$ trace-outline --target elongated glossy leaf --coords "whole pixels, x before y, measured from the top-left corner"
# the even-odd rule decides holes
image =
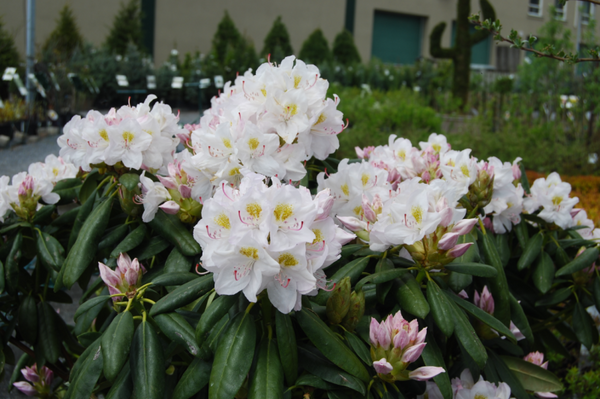
[[[533,276],[533,282],[536,287],[544,294],[551,288],[554,280],[554,276],[555,270],[552,260],[549,254],[542,250],[538,257],[534,271]]]
[[[112,382],[116,379],[123,366],[127,361],[134,333],[134,322],[131,312],[124,312],[117,315],[112,321],[109,327],[104,333],[102,337],[102,352],[104,359],[103,371],[106,378]]]
[[[119,178],[119,183],[123,185],[127,190],[132,191],[136,189],[134,188],[137,188],[139,181],[140,180],[139,175],[132,173],[128,173],[121,175]]]
[[[196,341],[202,346],[208,337],[210,332],[213,328],[230,310],[238,301],[239,295],[235,295],[229,296],[223,295],[214,300],[205,310],[200,319],[196,327],[195,335]]]
[[[366,369],[357,357],[323,321],[313,311],[304,309],[296,313],[297,320],[303,330],[314,345],[331,361],[337,366],[365,382],[369,381],[370,377]]]
[[[110,295],[102,295],[93,298],[83,303],[77,310],[74,315],[74,319],[76,320],[86,312],[90,310],[92,308],[99,305],[99,304],[103,304],[110,299]]]
[[[391,269],[378,272],[365,277],[358,282],[355,287],[355,291],[360,291],[364,285],[368,283],[379,284],[390,281],[409,271],[405,269]]]
[[[592,265],[598,258],[599,252],[597,248],[588,248],[579,256],[560,269],[556,272],[555,276],[558,277],[574,273]]]
[[[517,266],[520,271],[532,264],[539,255],[542,248],[542,245],[544,240],[544,236],[542,232],[538,232],[532,237],[528,241],[523,250],[523,252],[518,262]]]
[[[423,294],[419,283],[415,279],[411,273],[403,273],[397,281],[398,285],[396,292],[396,298],[402,310],[423,319],[429,314],[430,307]]]
[[[293,385],[298,386],[308,386],[320,389],[327,390],[332,390],[336,388],[334,385],[323,380],[323,379],[312,374],[304,374],[299,377]]]
[[[482,251],[490,265],[497,269],[498,275],[495,277],[488,280],[491,291],[495,301],[495,310],[494,314],[496,318],[502,322],[505,326],[509,326],[511,318],[510,314],[509,291],[508,284],[504,270],[495,245],[488,234],[483,234],[480,233],[481,244]]]
[[[36,300],[31,296],[25,296],[23,299],[19,307],[18,314],[18,329],[24,339],[32,345],[36,343],[38,334],[38,318]]]
[[[154,219],[149,224],[153,230],[159,233],[164,238],[172,244],[185,256],[194,256],[200,253],[201,251],[200,245],[196,242],[191,234],[177,216],[173,215],[168,215],[161,210],[159,210],[156,214]]]
[[[133,391],[133,385],[129,361],[127,361],[120,372],[115,380],[106,396],[106,399],[130,399]]]
[[[164,394],[165,384],[165,362],[163,350],[160,341],[154,328],[150,323],[144,321],[137,327],[132,344],[130,354],[130,364],[134,389],[137,397],[148,399],[162,399]]]
[[[48,362],[55,364],[59,357],[61,344],[55,326],[55,311],[48,302],[40,302],[38,305],[38,341],[36,345],[36,351],[38,346],[40,351]]]
[[[365,245],[361,244],[350,244],[352,245],[347,245],[342,247],[341,255],[342,257],[346,257],[353,254],[354,253],[359,250],[365,248]]]
[[[114,247],[118,243],[129,233],[129,225],[122,225],[118,226],[105,236],[102,240],[98,245],[98,250],[102,250],[102,249]]]
[[[349,388],[364,395],[366,391],[365,384],[358,378],[341,370],[340,369],[321,357],[302,347],[298,347],[299,357],[299,362],[302,367],[310,373],[319,377],[326,381],[340,386]]]
[[[473,278],[471,275],[459,273],[451,272],[449,274],[448,283],[454,292],[459,292],[464,289],[468,287],[472,282]]]
[[[553,392],[560,391],[563,387],[563,385],[558,377],[557,377],[551,372],[543,368],[520,358],[504,356],[500,356],[500,357],[521,383],[526,390],[537,392]]]
[[[271,339],[263,339],[259,352],[257,364],[251,380],[248,399],[276,399],[283,397],[283,383],[284,377],[278,352],[276,343]]]
[[[598,332],[594,322],[590,315],[587,312],[582,304],[578,301],[573,312],[573,328],[578,339],[586,348],[590,348],[598,342]]]
[[[172,286],[181,285],[189,282],[200,277],[197,273],[183,272],[174,272],[172,273],[166,273],[156,277],[152,281],[153,285],[164,286]]]
[[[596,245],[594,241],[582,239],[565,239],[561,240],[558,240],[559,245],[563,248],[565,248],[565,249],[570,247],[575,246],[579,247],[584,246],[588,247]],[[580,227],[584,227],[586,226],[582,226]]]
[[[110,255],[113,258],[117,258],[120,253],[125,253],[130,251],[140,245],[144,240],[147,229],[146,224],[142,224],[132,231],[113,249]]]
[[[0,259],[0,295],[4,292],[5,288],[5,271],[4,264]]]
[[[182,316],[176,313],[164,313],[154,316],[154,319],[163,333],[173,341],[178,343],[195,356],[199,354],[199,347],[195,339],[195,334],[193,329]]]
[[[519,380],[498,355],[494,351],[490,350],[488,351],[489,357],[488,364],[486,364],[486,371],[488,366],[494,369],[495,379],[507,383],[511,389],[511,397],[518,399],[531,399]]]
[[[478,319],[492,328],[501,334],[516,342],[516,339],[508,327],[504,326],[500,321],[493,316],[487,313],[475,305],[461,298],[454,294],[446,293],[446,296],[452,300],[462,308],[474,317]]]
[[[426,366],[442,367],[446,370],[448,369],[445,363],[441,352],[438,346],[432,331],[428,330],[427,339],[426,338],[427,344],[423,350],[422,355],[423,360]],[[444,398],[445,399],[453,399],[453,393],[452,388],[448,372],[442,373],[434,377],[434,381],[438,386]]]
[[[350,347],[363,362],[368,365],[372,365],[371,355],[370,357],[369,349],[365,345],[363,341],[354,334],[348,331],[344,331],[344,336],[347,342]]]
[[[44,232],[38,230],[36,236],[36,247],[39,258],[46,267],[50,270],[59,271],[64,261],[64,250],[60,243],[52,236]]]
[[[192,259],[185,256],[176,248],[173,248],[168,257],[165,264],[165,273],[167,274],[181,272],[189,272],[192,268]]]
[[[564,287],[559,289],[552,293],[546,295],[537,301],[535,304],[536,307],[542,307],[551,306],[562,302],[566,300],[570,297],[572,293],[572,289],[569,287]]]
[[[172,311],[188,304],[197,299],[210,290],[214,286],[213,276],[210,274],[193,280],[179,287],[158,301],[152,307],[150,311],[151,316]]]
[[[96,383],[102,372],[103,362],[100,340],[98,338],[82,355],[77,361],[71,373],[69,387],[64,399],[89,399],[91,396]]]
[[[145,260],[157,255],[171,246],[168,241],[163,238],[159,236],[156,236],[151,238],[148,242],[143,244],[135,250],[135,256],[140,260]]]
[[[455,335],[462,345],[463,347],[481,369],[485,366],[487,359],[487,354],[485,349],[465,314],[456,304],[452,303],[452,307],[455,317],[455,329],[454,331]]]
[[[331,281],[336,284],[340,282],[343,278],[347,277],[351,277],[351,283],[355,284],[368,264],[370,258],[363,257],[354,260],[350,262],[341,268],[331,277]],[[332,293],[332,291],[320,290],[317,296],[315,297],[314,302],[320,305],[324,306]]]
[[[440,330],[446,337],[450,337],[454,330],[454,324],[453,313],[447,297],[443,293],[435,281],[429,280],[427,283],[427,299],[431,309],[431,313],[436,324]]]
[[[89,201],[81,202],[83,206],[80,206],[72,226],[67,249],[69,252],[77,240],[80,232],[86,220],[92,212],[97,194],[95,187],[91,196],[93,199]]]
[[[596,277],[594,280],[593,285],[593,298],[597,309],[600,309],[600,278]]]
[[[9,294],[13,294],[17,292],[17,289],[19,281],[19,263],[22,253],[21,247],[23,242],[22,234],[20,231],[15,238],[10,251],[6,260],[5,269],[5,276],[6,288]]]
[[[200,353],[202,359],[207,359],[213,355],[216,351],[219,342],[223,335],[227,330],[228,325],[229,327],[230,318],[227,313],[222,319],[218,321],[210,332],[208,337],[202,345]]]
[[[515,325],[526,338],[529,343],[532,344],[534,343],[534,336],[529,323],[528,319],[523,310],[522,306],[512,294],[510,294],[510,301],[512,320]]]
[[[251,366],[254,355],[256,336],[256,331],[254,321],[252,315],[246,312],[240,312],[232,321],[225,334],[219,342],[215,355],[209,382],[209,399],[233,398],[241,387]]]
[[[445,268],[451,271],[458,273],[466,274],[481,277],[496,277],[498,273],[496,269],[491,266],[478,263],[451,263],[445,266]]]
[[[281,363],[286,381],[289,386],[292,386],[298,375],[298,360],[297,347],[295,333],[289,314],[283,314],[279,311],[275,311],[275,320],[277,343],[281,360]]]
[[[200,391],[208,383],[211,369],[211,363],[196,357],[181,377],[175,388],[172,399],[188,399]]]
[[[12,374],[7,387],[9,392],[14,388],[13,383],[17,381],[20,377],[22,375],[21,370],[30,363],[31,359],[29,355],[25,353],[19,358],[19,359],[17,363],[14,367]]]

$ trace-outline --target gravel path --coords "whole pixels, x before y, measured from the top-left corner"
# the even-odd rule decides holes
[[[15,174],[28,169],[29,164],[36,162],[43,162],[46,156],[50,154],[58,155],[60,149],[57,144],[56,140],[58,136],[48,136],[35,143],[27,145],[21,145],[15,146],[9,149],[0,149],[0,176],[5,175],[11,177]],[[192,123],[197,121],[199,117],[198,111],[182,111],[180,115],[180,120],[182,124]]]

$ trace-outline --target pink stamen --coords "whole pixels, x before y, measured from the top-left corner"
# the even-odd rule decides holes
[[[209,271],[203,272],[199,272],[198,269],[199,266],[202,266],[202,262],[198,262],[200,263],[196,264],[195,269],[196,273],[200,275],[205,275],[209,273]]]

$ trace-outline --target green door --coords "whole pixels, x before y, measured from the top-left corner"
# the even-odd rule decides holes
[[[489,37],[478,43],[472,47],[471,60],[471,64],[490,65],[490,51],[492,36],[490,35]],[[455,43],[456,31],[456,23],[457,22],[453,21],[452,28],[452,32],[451,41],[453,47]],[[475,27],[472,24],[469,28],[470,33],[476,32]]]
[[[423,18],[411,15],[402,14],[380,11],[376,10],[374,14],[374,21],[372,41],[372,57],[376,57],[385,62],[397,64],[414,64],[417,59],[421,56],[422,26]]]

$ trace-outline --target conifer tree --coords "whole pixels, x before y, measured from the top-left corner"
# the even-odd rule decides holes
[[[345,29],[337,35],[334,41],[333,48],[333,56],[334,60],[344,65],[350,65],[354,63],[360,63],[361,59],[357,49],[355,45],[354,40],[352,34],[347,30]]]
[[[139,0],[131,0],[127,3],[121,3],[121,7],[114,19],[113,24],[105,43],[106,47],[113,53],[122,55],[126,53],[127,48],[130,43],[140,50],[144,50],[143,43],[143,37],[141,23],[141,14],[139,4]]]
[[[317,65],[331,60],[331,52],[327,41],[321,29],[316,29],[304,42],[300,51],[299,58],[306,62],[309,62]]]
[[[239,47],[242,40],[241,36],[233,21],[226,10],[224,15],[218,26],[212,41],[212,49],[217,61],[220,65],[224,65],[228,51],[228,47],[235,49]]]
[[[293,50],[291,46],[289,34],[285,26],[282,21],[281,16],[278,16],[265,39],[262,54],[265,57],[270,54],[270,60],[273,62],[281,62],[282,59],[290,55],[293,55]]]
[[[47,38],[42,48],[43,56],[50,58],[51,62],[65,62],[71,59],[73,52],[82,47],[83,43],[83,38],[78,27],[72,10],[67,3],[61,10],[54,29]]]
[[[3,73],[7,67],[18,67],[20,63],[20,57],[15,45],[13,37],[4,29],[4,25],[2,20],[0,17],[0,73]],[[6,99],[8,96],[8,85],[2,84],[0,87],[0,98]]]

